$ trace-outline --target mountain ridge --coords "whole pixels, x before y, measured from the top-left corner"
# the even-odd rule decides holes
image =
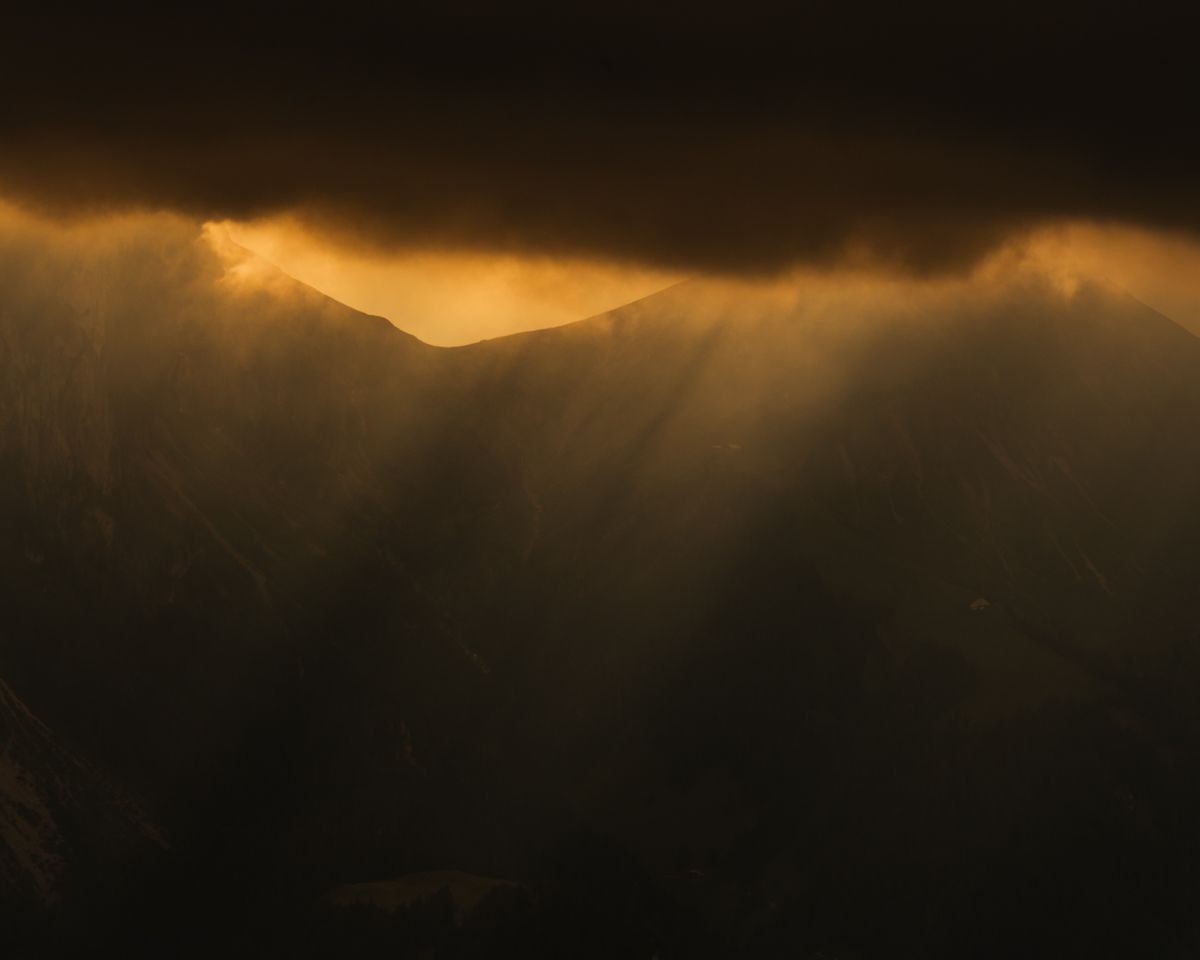
[[[0,393],[0,471],[12,540],[0,554],[5,674],[82,753],[115,770],[168,830],[193,879],[161,884],[172,923],[216,889],[230,925],[245,911],[303,910],[336,886],[450,869],[540,889],[539,924],[572,909],[580,875],[657,890],[635,922],[673,931],[674,954],[705,955],[684,930],[708,930],[708,954],[759,938],[783,955],[848,952],[1006,955],[1043,919],[1050,953],[1085,924],[1089,944],[1158,942],[1151,913],[1115,909],[1155,897],[1182,930],[1195,840],[1184,825],[1200,788],[1191,592],[1200,527],[1188,507],[1200,482],[1200,344],[1160,314],[1093,284],[1068,295],[1048,280],[851,291],[682,285],[581,323],[453,348],[431,348],[289,282],[239,275],[208,248],[176,249],[129,294],[95,301],[68,284],[0,296],[6,386]],[[610,931],[649,948],[645,934],[614,920]],[[929,925],[924,902],[946,903],[944,922]]]

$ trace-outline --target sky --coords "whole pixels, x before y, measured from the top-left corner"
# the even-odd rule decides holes
[[[503,335],[563,324],[605,312],[700,274],[593,259],[476,251],[388,250],[340,245],[284,217],[257,221],[212,223],[210,229],[267,260],[285,273],[358,310],[385,317],[405,331],[437,346],[454,346]],[[1001,267],[1023,264],[1048,274],[1066,289],[1088,280],[1115,284],[1200,336],[1200,243],[1186,233],[1150,230],[1108,223],[1060,222],[1015,235],[963,274],[949,273],[943,276],[985,278]],[[780,283],[813,290],[813,282],[860,285],[866,272],[896,292],[904,290],[903,280],[929,280],[943,274],[908,275],[904,270],[863,269],[852,263],[814,268],[801,263],[778,275],[750,277],[736,289]]]
[[[256,221],[211,223],[210,228],[275,265],[289,275],[360,311],[385,317],[410,334],[437,346],[454,346],[514,333],[556,326],[599,314],[661,290],[686,278],[686,274],[635,264],[577,257],[474,250],[377,249],[336,243],[287,218],[272,218]]]
[[[880,4],[751,2],[736,5],[666,4],[638,16],[633,4],[509,5],[503,13],[481,4],[422,5],[348,4],[303,13],[283,4],[213,4],[145,13],[120,6],[67,15],[52,5],[11,16],[0,61],[0,130],[0,198],[45,216],[66,218],[133,211],[165,211],[225,226],[234,238],[338,299],[389,318],[430,342],[453,343],[561,322],[609,308],[687,276],[706,274],[772,278],[796,269],[870,269],[915,277],[970,272],[1002,250],[1070,236],[1073,251],[1107,249],[1107,260],[1135,247],[1141,265],[1191,251],[1200,227],[1200,127],[1192,122],[1195,14],[1159,12],[1147,3]],[[1191,293],[1175,291],[1169,302],[1191,310]]]

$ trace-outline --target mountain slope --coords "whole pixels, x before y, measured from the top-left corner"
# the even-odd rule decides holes
[[[0,888],[5,900],[46,905],[58,901],[64,880],[69,880],[71,871],[83,866],[134,860],[163,845],[160,836],[131,802],[123,798],[85,763],[62,746],[7,685],[0,681],[0,862]]]
[[[540,904],[523,941],[550,955],[576,951],[582,923],[600,954],[725,955],[1006,955],[1090,947],[1169,950],[1197,933],[1186,909],[1197,842],[1189,812],[1200,791],[1193,585],[1200,568],[1200,521],[1191,506],[1200,478],[1200,342],[1126,295],[1089,283],[1069,295],[1033,275],[975,284],[849,291],[686,284],[582,324],[449,350],[433,349],[249,262],[227,261],[183,236],[126,249],[81,269],[77,252],[42,251],[55,282],[11,286],[0,304],[5,376],[0,382],[0,470],[11,537],[3,552],[3,669],[71,739],[145,796],[185,853],[188,895],[163,882],[162,923],[196,923],[186,909],[221,889],[219,919],[205,918],[213,949],[248,917],[304,909],[335,886],[451,869],[528,884]],[[262,918],[262,938],[297,925]]]

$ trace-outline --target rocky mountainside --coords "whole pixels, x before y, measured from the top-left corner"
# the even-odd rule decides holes
[[[58,749],[49,732],[28,710],[6,685],[0,685],[0,707],[2,711],[5,747],[0,767],[0,835],[4,844],[0,850],[0,874],[5,888],[11,892],[19,890],[46,900],[53,896],[55,885],[67,855],[66,845],[52,808],[70,802],[71,789],[64,783],[82,765]]]
[[[59,743],[53,734],[8,686],[0,680],[0,891],[6,902],[20,902],[30,907],[51,905],[60,899],[64,883],[70,883],[73,870],[105,868],[111,870],[114,864],[130,863],[166,848],[165,840],[130,799],[123,796],[94,769]]]
[[[263,938],[303,928],[294,917],[341,886],[456,870],[536,892],[518,943],[533,954],[579,953],[581,928],[595,955],[1007,955],[1092,945],[1171,950],[1188,941],[1200,759],[1193,590],[1199,568],[1200,341],[1125,294],[1091,283],[1067,292],[1038,277],[874,291],[688,284],[568,327],[447,350],[431,348],[239,256],[222,255],[182,234],[133,235],[101,254],[12,247],[0,310],[0,507],[9,535],[0,554],[0,666],[52,725],[144,799],[178,847],[154,910],[161,922],[208,930],[207,950],[250,923]],[[61,855],[33,807],[27,830],[31,883]]]

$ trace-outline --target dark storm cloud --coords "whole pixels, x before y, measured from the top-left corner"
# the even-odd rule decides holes
[[[358,242],[388,245],[446,245],[612,256],[675,266],[751,271],[863,253],[919,270],[966,265],[1011,232],[1049,219],[1085,217],[1200,230],[1200,139],[1193,117],[1194,22],[1155,19],[1144,6],[1011,7],[991,15],[952,8],[896,11],[823,4],[801,17],[745,5],[732,12],[682,7],[639,21],[613,13],[439,19],[342,6],[316,16],[285,8],[205,7],[187,14],[17,17],[8,22],[0,71],[0,192],[55,210],[133,205],[166,207],[205,217],[247,217],[290,210]]]

